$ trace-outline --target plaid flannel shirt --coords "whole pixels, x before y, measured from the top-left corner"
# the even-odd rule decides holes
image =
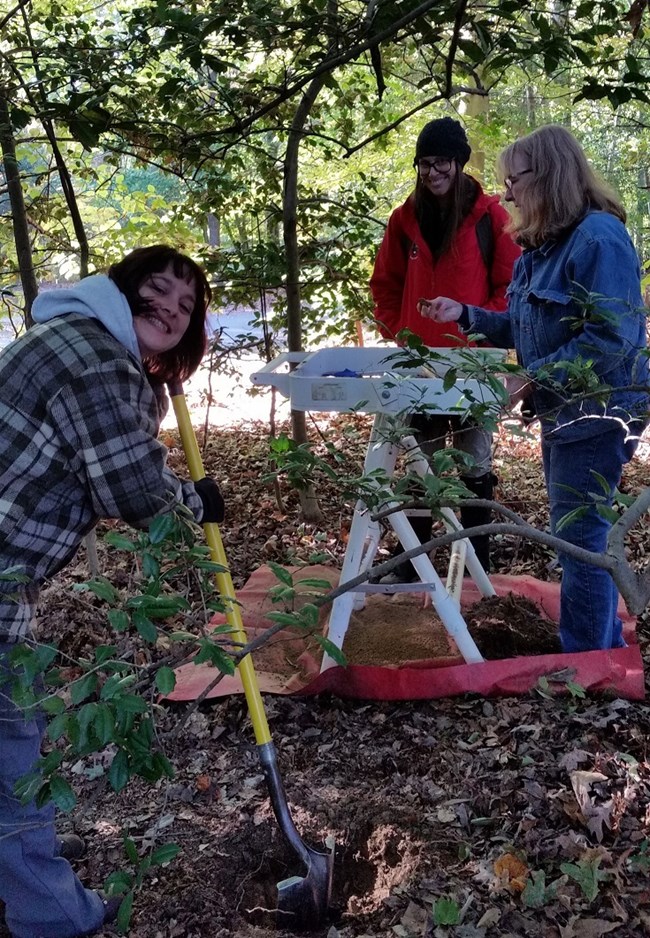
[[[0,641],[17,641],[27,635],[42,583],[72,559],[82,540],[100,518],[117,518],[141,527],[174,502],[184,502],[200,521],[203,506],[191,483],[182,483],[166,466],[167,449],[157,440],[160,419],[157,401],[141,364],[98,322],[73,313],[34,327],[0,353],[0,573],[14,567],[30,578],[26,584],[0,580]]]

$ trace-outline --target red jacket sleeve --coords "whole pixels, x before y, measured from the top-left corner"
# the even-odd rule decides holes
[[[374,316],[379,330],[384,338],[393,339],[401,327],[401,309],[408,262],[408,237],[401,223],[399,210],[395,210],[391,215],[375,261],[374,269],[370,282],[370,288],[374,302]]]
[[[511,235],[506,229],[510,222],[510,217],[508,213],[500,203],[495,201],[489,205],[488,210],[492,225],[494,247],[492,263],[490,274],[490,297],[483,307],[495,311],[503,311],[507,308],[506,291],[512,279],[512,272],[514,263],[521,253],[521,249],[513,240]]]

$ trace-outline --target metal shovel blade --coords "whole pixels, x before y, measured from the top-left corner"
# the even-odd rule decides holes
[[[276,819],[290,847],[296,852],[308,872],[304,877],[292,876],[278,883],[278,923],[299,929],[306,929],[320,925],[326,920],[331,898],[334,851],[333,844],[326,853],[308,847],[301,838],[291,816],[278,767],[276,753],[273,742],[258,746],[258,752]]]
[[[282,927],[301,929],[315,928],[323,924],[327,917],[331,893],[334,850],[325,853],[307,848],[310,862],[306,877],[293,876],[278,883],[278,924]]]

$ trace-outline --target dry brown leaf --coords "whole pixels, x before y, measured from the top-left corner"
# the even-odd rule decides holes
[[[565,927],[559,926],[561,938],[598,938],[621,927],[620,923],[591,918],[581,919],[577,917],[573,917]]]
[[[592,800],[590,790],[592,784],[608,780],[606,776],[599,772],[578,771],[570,772],[571,783],[587,828],[596,836],[598,840],[602,840],[603,834],[603,823],[611,830],[612,822],[613,798],[602,804],[597,804]]]
[[[512,853],[507,853],[495,860],[494,867],[494,871],[500,886],[514,893],[521,893],[525,888],[529,870],[526,864]]]
[[[410,901],[403,916],[401,917],[400,922],[404,929],[411,935],[421,936],[425,934],[428,918],[428,914],[425,908],[415,902]]]

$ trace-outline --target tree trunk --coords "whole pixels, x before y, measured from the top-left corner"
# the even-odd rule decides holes
[[[212,247],[219,247],[221,243],[220,230],[220,221],[219,217],[212,213],[208,213],[206,217],[207,239],[207,243]]]
[[[299,104],[291,124],[284,164],[283,231],[286,260],[286,284],[288,347],[289,351],[302,351],[301,299],[300,290],[300,260],[297,229],[299,150],[306,120],[325,80],[325,75],[313,79]],[[323,518],[313,487],[309,487],[299,492],[303,517],[308,521],[318,522]],[[307,435],[305,413],[300,411],[291,411],[292,437],[297,444],[307,443]]]
[[[44,116],[47,112],[49,103],[44,88],[46,87],[41,71],[38,50],[33,41],[30,23],[26,8],[24,6],[21,11],[35,75],[37,82],[37,93],[42,106],[42,113],[38,116],[43,127],[52,151],[66,202],[71,218],[76,239],[79,245],[79,257],[80,279],[87,277],[89,272],[89,246],[87,236],[79,208],[71,177],[60,149],[53,124],[49,117]],[[37,110],[35,102],[32,97],[32,102]]]
[[[472,133],[469,133],[469,140],[472,151],[471,158],[471,166],[480,182],[484,185],[485,163],[485,154],[479,143],[479,139]],[[469,94],[465,96],[466,113],[468,117],[473,117],[486,116],[489,112],[489,99],[488,95],[476,94]],[[478,77],[478,81],[483,82],[483,69],[479,66],[476,70]]]
[[[0,86],[0,144],[11,209],[14,240],[17,254],[20,277],[24,296],[25,320],[27,328],[32,324],[31,311],[32,304],[38,292],[38,288],[34,271],[28,223],[16,152],[15,141],[10,121],[8,99],[4,88]]]

